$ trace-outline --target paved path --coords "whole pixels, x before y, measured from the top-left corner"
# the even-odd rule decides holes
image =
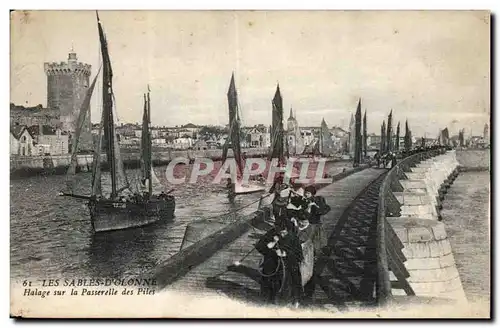
[[[313,304],[332,304],[340,308],[346,308],[350,303],[365,304],[374,302],[374,291],[377,274],[376,250],[377,228],[378,194],[385,175],[380,175],[348,208],[340,217],[329,237],[328,245],[323,256],[317,261],[315,271],[319,273],[319,277],[313,299]]]
[[[253,248],[257,240],[265,231],[265,227],[252,227],[249,231],[193,269],[183,277],[168,287],[168,289],[181,290],[186,293],[209,295],[215,293],[221,293],[248,301],[258,301],[259,285],[253,280],[241,274],[233,272],[227,272],[227,267],[239,261],[246,266],[257,268],[262,256]],[[368,185],[379,177],[386,170],[370,169],[365,170],[355,173],[320,190],[318,194],[323,195],[332,209],[323,219],[323,226],[328,237],[333,233],[342,215],[353,201]],[[318,289],[316,294],[321,293]],[[321,296],[315,297],[319,300]]]

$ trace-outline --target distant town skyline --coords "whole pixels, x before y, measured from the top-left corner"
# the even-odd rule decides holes
[[[368,132],[379,134],[381,124],[392,108],[394,125],[407,119],[414,135],[437,136],[439,130],[448,127],[451,134],[457,134],[459,129],[465,128],[467,134],[481,135],[485,123],[489,123],[490,99],[490,20],[488,12],[473,11],[453,12],[338,12],[332,11],[298,12],[162,11],[104,11],[99,13],[107,36],[114,73],[114,88],[119,121],[133,123],[140,121],[142,116],[142,93],[151,85],[152,123],[157,126],[179,126],[190,122],[197,125],[225,125],[229,121],[226,95],[231,73],[235,73],[243,125],[271,124],[271,101],[278,82],[283,96],[285,122],[292,106],[300,126],[319,126],[323,117],[329,127],[336,126],[346,129],[360,97],[363,109],[368,111]],[[95,11],[16,11],[11,13],[11,102],[20,105],[47,105],[46,96],[47,83],[42,63],[65,61],[72,46],[80,61],[91,64],[94,75],[100,64]],[[99,83],[92,101],[92,122],[99,122],[99,97],[102,87]]]

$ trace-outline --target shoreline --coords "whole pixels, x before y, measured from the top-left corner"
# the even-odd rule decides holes
[[[70,155],[66,156],[46,156],[28,157],[21,159],[11,158],[10,175],[10,179],[21,179],[36,176],[41,176],[62,175],[66,174],[70,160]],[[92,158],[88,155],[79,155],[76,173],[80,173],[91,172],[92,168]],[[162,154],[157,154],[153,160],[153,167],[159,167],[168,166],[174,158],[162,158]],[[136,159],[129,158],[123,161],[124,169],[131,170],[140,168],[140,161],[138,154]],[[188,156],[178,156],[177,158],[188,158],[189,164],[193,164],[197,158],[208,158],[215,162],[221,162],[222,156],[205,157],[201,156],[192,157]],[[326,158],[326,163],[352,163],[352,160],[347,160],[332,158]],[[110,171],[104,157],[101,161],[101,171],[104,172]],[[268,155],[267,154],[250,154],[246,158],[264,158]],[[37,164],[25,165],[30,162]]]

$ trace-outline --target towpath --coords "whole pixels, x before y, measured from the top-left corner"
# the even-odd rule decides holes
[[[247,232],[233,242],[225,246],[199,265],[193,268],[185,275],[166,288],[170,290],[179,290],[184,293],[210,295],[221,293],[247,301],[257,301],[259,290],[259,284],[243,274],[227,271],[227,267],[237,261],[249,267],[257,268],[262,256],[254,248],[257,238],[265,232],[264,227],[253,227]],[[369,168],[353,174],[321,189],[318,194],[325,197],[332,210],[323,217],[323,226],[328,237],[333,233],[342,215],[349,207],[357,197],[362,192],[386,170]]]

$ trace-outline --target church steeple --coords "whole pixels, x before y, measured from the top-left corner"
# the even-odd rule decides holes
[[[290,112],[288,120],[290,120],[294,119],[293,115],[293,111],[291,106],[290,111]]]

